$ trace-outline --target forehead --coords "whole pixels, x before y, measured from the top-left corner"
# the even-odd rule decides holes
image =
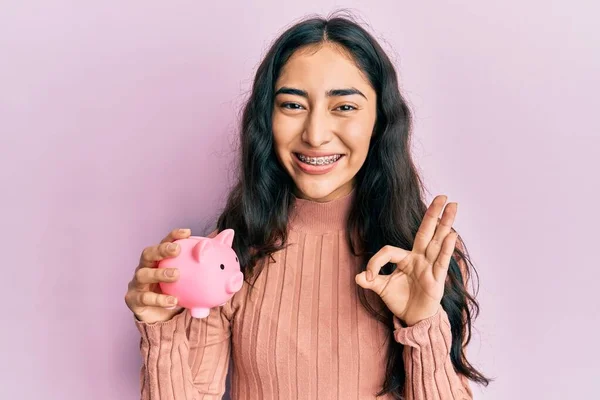
[[[314,45],[299,49],[293,54],[284,66],[277,81],[279,85],[301,86],[304,90],[328,90],[332,88],[339,88],[353,86],[365,89],[370,88],[369,81],[346,50],[336,45],[327,43]]]

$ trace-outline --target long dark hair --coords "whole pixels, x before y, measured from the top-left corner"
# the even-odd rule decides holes
[[[288,214],[294,200],[294,183],[278,161],[274,152],[272,126],[275,84],[283,66],[294,52],[303,47],[327,42],[342,46],[352,57],[368,79],[377,94],[377,117],[367,159],[357,175],[355,183],[356,197],[349,218],[348,240],[355,255],[363,255],[365,260],[386,245],[410,249],[427,207],[423,200],[424,189],[410,154],[411,112],[400,92],[395,69],[387,55],[372,36],[351,18],[344,16],[333,16],[329,18],[315,17],[303,20],[285,31],[272,45],[257,70],[249,98],[243,111],[241,124],[239,177],[217,222],[219,231],[230,227],[235,230],[234,248],[238,255],[246,278],[250,282],[266,258],[286,246]],[[478,302],[467,291],[466,282],[473,267],[460,236],[449,269],[442,306],[448,315],[452,333],[451,359],[455,370],[473,381],[486,385],[490,382],[467,361],[462,344],[470,342],[472,321],[479,312]],[[400,400],[404,389],[405,371],[402,354],[403,346],[395,341],[390,330],[388,370],[380,394],[390,393]],[[363,289],[359,288],[361,295],[361,303],[374,315],[392,327],[392,314],[374,310],[366,300]],[[382,273],[390,274],[395,266],[388,264]]]

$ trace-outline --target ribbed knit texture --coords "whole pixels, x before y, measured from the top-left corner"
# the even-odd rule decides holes
[[[141,353],[143,362],[140,379],[143,400],[199,400],[222,399],[231,354],[233,361],[231,396],[232,400],[319,399],[327,400],[376,399],[375,395],[382,387],[385,375],[390,328],[375,319],[360,303],[355,277],[359,270],[359,259],[351,254],[345,231],[348,214],[355,192],[325,204],[297,198],[289,223],[288,247],[274,254],[274,258],[256,280],[253,289],[247,283],[226,305],[213,309],[207,319],[193,319],[187,310],[166,322],[149,324],[135,320],[141,335]],[[396,323],[394,335],[397,341],[405,345],[403,352],[407,376],[406,395],[408,399],[472,399],[467,381],[455,372],[449,358],[451,331],[446,313],[441,308],[437,315],[405,329]],[[376,294],[367,291],[369,303],[379,308],[384,305]],[[390,395],[379,399],[392,399]]]

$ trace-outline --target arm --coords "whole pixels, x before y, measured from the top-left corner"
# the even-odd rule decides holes
[[[449,321],[446,312],[440,307],[437,314],[410,327],[402,327],[398,319],[394,317],[394,336],[396,341],[404,345],[403,355],[406,377],[406,400],[448,399],[459,400],[472,400],[472,393],[466,378],[455,371],[450,358],[450,347],[452,338]]]
[[[231,307],[228,303],[222,307],[213,308],[209,316],[203,319],[192,318],[187,309],[166,322],[146,323],[136,320],[135,322],[141,334],[140,350],[143,361],[140,373],[141,400],[210,400],[221,399],[225,391],[225,381],[229,364],[230,348],[230,335]]]
[[[407,400],[420,399],[445,399],[468,400],[472,399],[472,392],[467,378],[455,371],[450,358],[450,350],[452,338],[450,322],[446,313],[440,305],[439,311],[435,315],[409,327],[403,327],[398,319],[394,317],[394,336],[396,341],[404,345],[403,355],[406,377],[406,392]],[[467,266],[464,260],[458,258],[458,262],[465,284],[467,288]],[[460,239],[455,244],[461,251],[465,251]]]
[[[452,228],[457,210],[457,202],[446,205],[447,195],[438,195],[434,199],[424,215],[410,250],[388,245],[380,249],[368,262],[364,271],[356,275],[357,284],[378,294],[394,316],[394,339],[404,345],[402,357],[405,365],[406,391],[405,395],[409,399],[427,400],[440,399],[467,400],[472,399],[472,394],[466,380],[460,377],[454,369],[450,355],[452,338],[448,316],[441,306],[447,282],[449,267],[457,245],[458,233]],[[396,268],[389,274],[380,274],[381,269],[389,263],[396,263]],[[467,271],[466,265],[460,265],[461,272]],[[399,321],[405,321],[409,327],[403,327]],[[443,209],[442,219],[438,218]]]

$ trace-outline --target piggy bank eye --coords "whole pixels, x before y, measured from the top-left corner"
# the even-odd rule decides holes
[[[220,269],[223,270],[225,269],[225,266],[222,264],[220,264]]]
[[[235,257],[236,262],[239,262],[237,257]]]

